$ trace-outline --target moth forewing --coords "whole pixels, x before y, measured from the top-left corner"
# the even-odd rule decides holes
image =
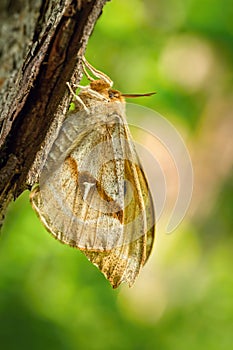
[[[68,114],[52,147],[41,173],[40,184],[31,194],[31,203],[46,228],[56,238],[62,242],[78,248],[102,271],[113,287],[117,287],[121,282],[126,282],[132,285],[140,269],[148,258],[153,244],[154,234],[154,208],[147,182],[136,152],[125,117],[125,105],[124,100],[119,92],[111,89],[111,79],[88,64],[86,68],[93,69],[92,73],[97,75],[100,80],[91,80],[90,86],[82,87],[79,97],[75,95],[78,110]]]

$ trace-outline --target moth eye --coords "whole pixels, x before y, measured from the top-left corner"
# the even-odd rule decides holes
[[[116,90],[109,90],[108,93],[110,99],[117,98],[121,97],[120,96],[119,92]]]
[[[108,93],[110,98],[114,98],[115,97],[115,93],[111,90],[109,90]]]

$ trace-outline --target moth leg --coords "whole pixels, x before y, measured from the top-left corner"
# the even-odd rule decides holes
[[[113,86],[113,82],[107,75],[93,67],[85,58],[84,56],[82,57],[83,65],[89,69],[92,74],[98,78],[102,79],[107,83],[108,83],[111,88]],[[84,68],[84,72],[86,73],[86,71]],[[88,73],[87,77],[88,79],[89,74]],[[91,79],[92,81],[92,78]]]
[[[91,89],[89,85],[87,86],[80,85],[78,84],[73,85],[77,88],[81,88],[80,89],[87,92],[93,96],[98,98],[102,100],[109,101],[109,99],[96,91],[92,89]]]
[[[88,84],[88,86],[85,86],[77,84],[73,84],[73,85],[75,88],[79,88],[83,90],[88,90],[90,88]]]
[[[96,91],[90,88],[87,88],[87,91],[93,96],[98,98],[102,100],[109,101],[109,99]]]
[[[94,81],[95,79],[90,76],[84,64],[83,65],[83,69],[86,76],[89,81]]]
[[[86,112],[89,113],[89,109],[87,108],[85,104],[79,96],[75,94],[75,93],[72,89],[68,81],[67,83],[66,83],[71,93],[75,98],[83,107]]]

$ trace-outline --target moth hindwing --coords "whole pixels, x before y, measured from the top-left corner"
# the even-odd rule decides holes
[[[75,99],[75,111],[68,113],[57,137],[51,148],[41,173],[39,185],[33,190],[30,197],[32,205],[45,227],[56,238],[62,242],[79,249],[86,255],[91,262],[97,266],[115,289],[123,282],[132,285],[141,268],[149,257],[153,245],[155,224],[153,203],[147,181],[136,152],[125,117],[125,102],[121,93],[112,89],[112,80],[103,73],[95,69],[84,59],[84,65],[99,79],[94,79],[85,71],[90,81],[90,85],[82,87],[78,95],[72,92]]]

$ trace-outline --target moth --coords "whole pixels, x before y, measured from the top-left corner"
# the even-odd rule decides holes
[[[83,58],[84,71],[91,84],[85,86],[79,86],[80,90],[79,94],[75,94],[68,83],[69,88],[74,97],[75,109],[68,114],[51,148],[41,172],[39,184],[31,191],[30,200],[32,205],[46,229],[56,238],[63,243],[81,250],[93,264],[97,266],[115,289],[124,281],[131,286],[134,282],[141,268],[147,260],[151,252],[154,239],[155,226],[154,207],[147,180],[136,152],[125,116],[125,97],[140,96],[136,95],[123,94],[116,90],[112,89],[113,83],[109,77],[92,66]],[[95,78],[91,77],[87,70],[88,69]]]

